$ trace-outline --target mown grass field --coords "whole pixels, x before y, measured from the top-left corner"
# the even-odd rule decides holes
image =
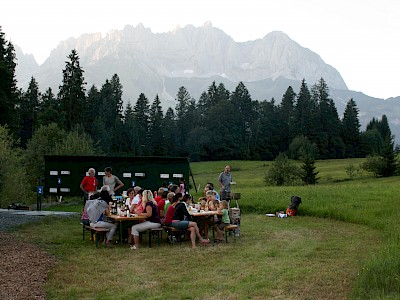
[[[57,219],[51,218],[33,226],[24,226],[16,231],[17,235],[39,244],[56,257],[58,262],[51,272],[46,290],[49,299],[283,299],[400,299],[400,253],[398,195],[399,177],[377,179],[365,174],[350,180],[344,169],[349,165],[359,165],[363,160],[335,160],[316,163],[321,183],[314,186],[280,187],[269,187],[264,185],[264,176],[271,162],[252,162],[242,161],[195,163],[191,164],[196,186],[203,188],[205,183],[210,181],[216,183],[218,175],[228,162],[231,166],[235,184],[233,191],[242,193],[239,202],[242,212],[241,237],[226,244],[204,247],[192,250],[188,244],[170,246],[166,243],[152,248],[144,247],[135,252],[124,246],[118,245],[110,249],[96,249],[92,241],[82,239],[78,218]],[[273,213],[286,208],[292,195],[301,196],[303,201],[296,216],[284,219],[266,217],[264,213]],[[62,205],[55,209],[80,210],[80,206]]]

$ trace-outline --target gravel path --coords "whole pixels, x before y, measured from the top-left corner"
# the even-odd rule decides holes
[[[50,212],[24,211],[17,211],[0,209],[0,299],[7,300],[45,299],[44,285],[47,280],[49,271],[55,263],[55,259],[49,255],[38,246],[27,243],[16,238],[11,233],[7,233],[14,227],[29,222],[36,222],[46,215],[62,215],[69,216],[76,213]]]
[[[32,211],[14,210],[0,209],[0,231],[8,231],[14,227],[24,224],[24,223],[35,222],[39,221],[43,216],[53,215],[66,216],[77,215],[77,213],[70,212],[44,211]]]

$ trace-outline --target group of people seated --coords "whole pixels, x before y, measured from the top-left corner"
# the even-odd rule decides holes
[[[212,223],[217,234],[217,243],[223,240],[223,228],[230,223],[228,208],[228,202],[225,200],[220,201],[218,194],[214,189],[210,182],[206,187],[204,196],[198,199],[198,204],[200,207],[200,211],[217,211],[219,216],[215,215],[197,218],[196,223],[193,217],[188,211],[192,209],[193,201],[193,197],[186,193],[182,193],[179,185],[162,186],[154,193],[148,189],[143,189],[138,186],[128,189],[125,204],[130,213],[134,215],[144,216],[145,220],[133,225],[128,231],[128,241],[131,250],[137,250],[140,246],[140,233],[163,226],[172,227],[179,231],[186,232],[189,236],[192,248],[195,248],[197,239],[200,244],[206,244],[210,243],[208,236],[208,230]],[[112,240],[117,228],[117,224],[107,221],[107,217],[110,213],[112,201],[111,195],[115,190],[110,188],[107,184],[101,188],[100,194],[94,194],[95,199],[91,199],[86,201],[82,217],[82,223],[86,222],[95,227],[102,227],[110,229],[107,235],[106,242],[108,246]]]

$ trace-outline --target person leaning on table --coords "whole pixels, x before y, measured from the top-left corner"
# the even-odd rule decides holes
[[[143,232],[150,229],[157,228],[161,227],[161,222],[159,216],[157,204],[154,199],[153,194],[151,190],[144,190],[142,196],[142,203],[144,211],[138,215],[145,216],[147,221],[137,224],[133,225],[131,229],[131,233],[133,237],[131,240],[130,248],[133,250],[139,249],[139,242],[140,244],[139,236],[140,232]]]
[[[107,239],[106,240],[106,245],[109,245],[111,240],[112,240],[117,228],[117,225],[106,221],[106,216],[110,215],[109,204],[112,200],[112,199],[109,193],[109,186],[103,186],[100,193],[100,197],[94,200],[87,200],[84,209],[87,213],[88,217],[90,221],[90,227],[101,228],[106,228],[110,230],[106,235]]]

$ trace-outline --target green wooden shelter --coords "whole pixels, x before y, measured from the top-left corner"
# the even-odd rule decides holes
[[[82,180],[87,174],[88,168],[94,168],[96,171],[96,176],[99,182],[98,188],[101,188],[105,167],[112,167],[113,173],[126,185],[116,194],[119,194],[131,187],[139,186],[145,189],[156,190],[165,182],[168,184],[179,184],[181,178],[184,178],[188,189],[191,172],[188,158],[184,157],[171,157],[137,156],[133,157],[127,156],[114,157],[106,156],[64,156],[53,155],[49,156],[45,156],[45,168],[44,195],[83,195],[79,187]]]

